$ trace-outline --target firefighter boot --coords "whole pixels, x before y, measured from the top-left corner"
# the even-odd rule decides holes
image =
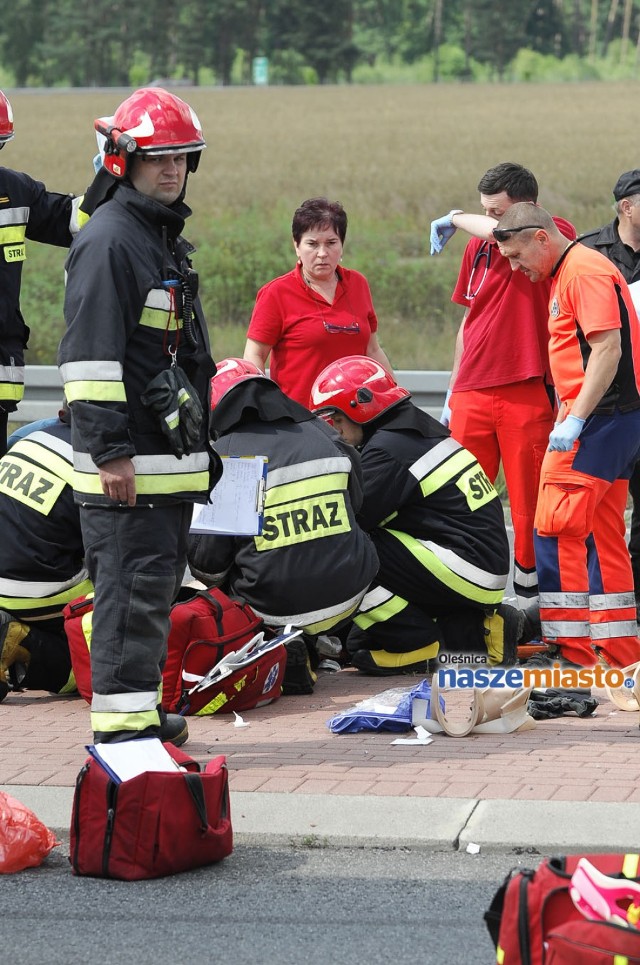
[[[425,674],[431,672],[430,660],[437,656],[440,644],[436,642],[420,649],[401,653],[396,653],[383,650],[359,650],[352,654],[351,659],[352,665],[365,674],[376,676],[387,676],[405,674]]]
[[[516,663],[518,642],[521,638],[525,623],[525,617],[522,611],[508,604],[501,603],[493,612],[489,611],[484,619],[484,639],[488,654],[489,664],[493,666],[500,665],[510,666]]]
[[[188,740],[189,736],[188,724],[185,718],[177,714],[168,714],[160,708],[159,712],[161,721],[159,735],[160,740],[178,747],[182,746]]]
[[[5,698],[11,686],[18,687],[21,680],[24,676],[24,669],[19,675],[18,670],[19,664],[24,668],[28,666],[31,656],[29,651],[22,643],[29,633],[30,629],[27,625],[16,620],[4,610],[0,610],[0,702]]]

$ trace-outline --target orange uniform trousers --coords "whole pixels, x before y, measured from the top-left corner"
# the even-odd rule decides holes
[[[624,514],[628,491],[628,479],[604,479],[573,469],[580,442],[569,452],[547,452],[542,467],[538,505],[535,522],[535,550],[540,589],[540,613],[544,642],[560,645],[563,657],[584,666],[594,665],[600,652],[608,664],[618,667],[625,667],[640,660],[640,643],[637,632],[633,577],[626,543]]]
[[[538,595],[538,585],[533,537],[533,532],[541,466],[554,420],[553,408],[543,380],[539,378],[497,387],[459,392],[453,391],[450,400],[451,413],[450,428],[452,436],[475,456],[491,482],[495,482],[501,461],[509,500],[514,534],[514,589],[520,605],[524,607],[535,601]]]

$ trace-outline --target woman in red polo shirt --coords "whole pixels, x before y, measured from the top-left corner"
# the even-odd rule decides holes
[[[270,376],[290,398],[308,407],[311,386],[317,375],[330,363],[346,356],[365,355],[374,359],[391,373],[391,366],[377,339],[378,324],[367,279],[360,273],[340,266],[347,227],[347,215],[341,204],[322,198],[306,200],[295,212],[292,223],[292,234],[297,263],[293,270],[269,282],[259,290],[249,326],[244,357],[264,371],[270,355]]]

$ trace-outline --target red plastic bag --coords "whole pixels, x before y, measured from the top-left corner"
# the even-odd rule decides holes
[[[60,844],[55,835],[23,803],[0,791],[0,873],[7,874],[40,865],[53,848]]]

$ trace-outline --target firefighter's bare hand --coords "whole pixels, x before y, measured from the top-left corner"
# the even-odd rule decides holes
[[[99,474],[103,493],[115,502],[132,507],[136,504],[135,470],[131,458],[127,457],[120,457],[104,463],[99,467]]]

